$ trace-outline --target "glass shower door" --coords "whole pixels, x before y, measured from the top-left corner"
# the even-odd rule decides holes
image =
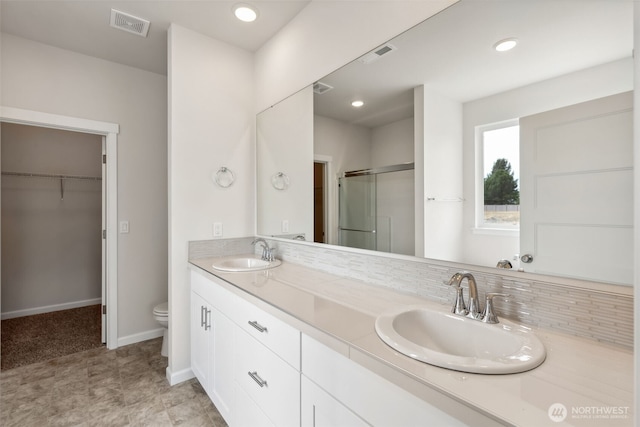
[[[373,250],[377,250],[376,235],[376,175],[365,175],[363,176],[343,177],[339,179],[339,244],[343,246]]]

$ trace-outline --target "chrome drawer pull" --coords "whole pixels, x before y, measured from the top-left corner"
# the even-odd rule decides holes
[[[204,327],[205,331],[211,329],[211,310],[207,309],[205,311],[205,323]]]
[[[248,375],[261,387],[267,386],[267,382],[264,380],[260,378],[260,377],[255,370],[254,372],[248,372]]]
[[[204,327],[206,323],[205,306],[201,306],[201,327]]]
[[[265,327],[261,325],[256,321],[248,321],[249,326],[250,325],[262,333],[268,332],[268,329]]]

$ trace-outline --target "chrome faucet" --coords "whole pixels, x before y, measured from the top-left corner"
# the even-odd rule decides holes
[[[267,242],[262,238],[256,238],[251,244],[254,246],[259,243],[261,244],[263,248],[262,252],[261,259],[269,262],[274,261],[275,256],[274,255],[274,249],[276,248],[271,248],[269,247]]]
[[[500,293],[486,293],[486,300],[485,307],[480,320],[485,323],[495,324],[500,322],[493,308],[493,297],[508,297],[508,294]]]
[[[497,268],[504,269],[510,269],[513,267],[510,261],[506,259],[502,259],[500,260],[499,260],[496,266]]]
[[[456,303],[452,311],[457,314],[463,314],[470,318],[479,319],[481,315],[479,304],[476,281],[472,274],[468,272],[458,272],[453,275],[449,281],[448,285],[456,287],[457,291]],[[464,301],[462,295],[461,283],[465,278],[467,279],[469,291],[469,305],[467,308],[464,304]],[[464,306],[463,311],[460,311],[460,305]]]
[[[493,309],[493,297],[508,297],[510,294],[498,293],[486,293],[486,300],[485,309],[481,311],[478,298],[477,285],[475,279],[471,273],[465,271],[455,273],[450,279],[447,284],[456,288],[456,297],[452,311],[455,314],[461,315],[487,323],[500,323]],[[469,290],[469,306],[466,307],[463,296],[463,291],[461,284],[466,277]]]

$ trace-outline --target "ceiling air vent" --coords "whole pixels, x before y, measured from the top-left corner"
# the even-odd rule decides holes
[[[379,59],[383,56],[391,53],[397,49],[396,47],[390,44],[386,44],[377,48],[371,52],[363,56],[359,60],[366,65]]]
[[[121,30],[123,30],[146,38],[150,25],[150,21],[113,9],[111,11],[110,26]]]
[[[318,94],[322,94],[327,92],[333,89],[333,87],[327,84],[317,81],[319,82],[314,83],[313,88],[314,93]]]

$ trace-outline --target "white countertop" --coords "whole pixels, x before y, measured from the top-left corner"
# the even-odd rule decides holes
[[[211,267],[213,258],[190,259],[191,264],[218,277],[317,330],[341,341],[350,347],[350,358],[371,357],[422,384],[429,386],[505,423],[520,426],[633,426],[633,351],[541,329],[533,329],[546,347],[547,357],[544,363],[534,370],[518,374],[500,375],[469,374],[436,367],[412,359],[393,350],[377,336],[374,327],[376,317],[384,311],[408,305],[419,304],[446,311],[451,308],[416,296],[399,293],[391,289],[335,276],[299,265],[285,262],[277,268],[257,272],[231,273],[216,271]],[[564,422],[553,422],[549,416],[549,408],[555,404],[563,404],[568,413]]]

